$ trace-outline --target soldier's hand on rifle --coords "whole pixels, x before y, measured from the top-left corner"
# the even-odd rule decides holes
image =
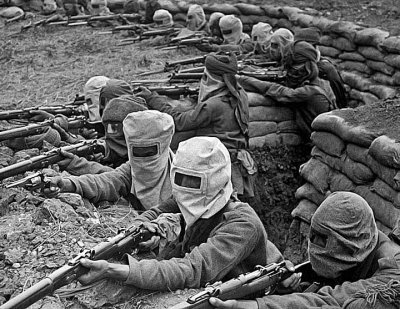
[[[147,101],[145,102],[147,102],[149,98],[152,94],[152,93],[148,88],[143,86],[139,86],[139,90],[141,90],[135,95],[143,98]]]
[[[281,294],[285,294],[294,292],[299,290],[302,276],[302,272],[297,272],[299,273],[294,273],[289,277],[281,282],[280,283],[277,288],[278,293]],[[285,260],[286,268],[290,271],[294,272],[295,268],[292,262],[288,260]]]
[[[218,46],[214,44],[211,44],[208,42],[204,43],[203,43],[195,45],[195,47],[201,51],[206,52],[217,52],[218,50]]]
[[[83,128],[79,129],[79,134],[86,139],[97,139],[98,135],[98,132],[94,129]]]
[[[79,277],[78,280],[81,284],[86,285],[104,279],[108,278],[117,280],[124,281],[128,278],[129,272],[129,266],[127,265],[112,263],[110,263],[104,260],[99,260],[95,261],[87,259],[81,259],[80,261],[81,265],[89,269],[89,272]]]
[[[258,309],[258,305],[256,301],[254,300],[239,300],[241,301],[231,300],[223,301],[217,298],[213,297],[212,296],[209,300],[209,301],[212,306],[216,308],[231,309]]]
[[[148,241],[140,243],[140,248],[143,249],[152,250],[159,246],[160,240],[160,236],[154,235]],[[143,227],[153,234],[157,234],[158,230],[158,225],[151,222],[143,222],[141,223]]]
[[[251,77],[242,75],[236,75],[236,78],[239,83],[245,90],[255,92],[262,94],[266,93],[266,92],[269,88],[271,84],[271,83],[266,81],[262,81],[256,78]]]
[[[57,196],[60,192],[75,192],[76,189],[74,184],[69,180],[68,179],[64,179],[60,176],[56,176],[56,177],[49,178],[49,180],[50,184],[48,188],[43,188],[43,193],[49,198],[53,198]]]
[[[38,122],[42,122],[49,119],[53,119],[55,116],[50,113],[47,112],[42,110],[33,110],[29,111],[29,114],[32,115],[29,119],[31,121]]]
[[[65,158],[58,162],[57,163],[62,171],[63,170],[64,170],[69,166],[73,159],[77,158],[77,156],[69,152],[62,149],[60,149],[60,154]]]

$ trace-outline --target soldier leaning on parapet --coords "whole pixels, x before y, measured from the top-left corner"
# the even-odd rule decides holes
[[[144,227],[153,233],[157,231],[157,224],[151,220],[157,221],[166,215],[169,219],[167,230],[176,231],[175,226],[180,226],[181,233],[172,237],[161,235],[169,241],[160,252],[158,259],[143,259],[139,261],[130,255],[126,255],[126,264],[118,264],[102,261],[81,260],[82,265],[90,269],[89,273],[79,278],[82,284],[86,284],[106,278],[117,279],[138,288],[167,291],[188,288],[198,288],[217,281],[231,278],[252,270],[259,264],[263,265],[283,260],[280,252],[268,239],[263,225],[256,213],[248,204],[241,202],[235,198],[231,178],[230,156],[228,150],[216,137],[195,137],[180,143],[171,167],[172,198],[145,212],[137,218],[137,224],[144,222]],[[144,244],[149,248],[161,245],[160,238],[156,236]]]
[[[330,87],[329,82],[318,77],[318,69],[317,65],[318,57],[318,51],[310,44],[303,41],[297,41],[292,44],[285,59],[285,68],[287,72],[286,81],[286,86],[271,82],[261,81],[252,77],[240,76],[237,77],[239,82],[246,90],[258,92],[273,99],[278,103],[294,107],[296,112],[296,122],[305,140],[309,140],[312,131],[311,126],[312,121],[320,114],[331,110],[337,108],[333,91]]]
[[[376,225],[371,207],[362,197],[350,192],[334,192],[319,207],[312,218],[309,237],[308,250],[311,265],[313,270],[320,277],[315,279],[323,285],[318,291],[280,295],[273,295],[265,296],[254,301],[236,301],[232,300],[224,302],[211,298],[210,303],[217,308],[256,309],[278,308],[283,309],[295,308],[300,309],[318,308],[345,309],[395,309],[400,307],[400,247],[379,231]]]
[[[248,146],[249,107],[246,92],[237,83],[235,77],[238,70],[236,55],[208,55],[205,61],[205,70],[200,83],[198,102],[194,109],[186,111],[180,111],[165,103],[168,98],[156,94],[143,87],[138,96],[142,95],[146,100],[148,107],[165,112],[173,116],[177,131],[196,130],[196,136],[213,136],[219,138],[228,149],[231,155],[232,165],[232,182],[239,195],[240,199],[254,197],[254,178],[256,171],[256,167],[251,155],[247,152]]]

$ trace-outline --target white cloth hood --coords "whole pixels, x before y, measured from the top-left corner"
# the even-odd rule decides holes
[[[88,107],[89,121],[101,121],[99,110],[100,101],[100,91],[106,84],[110,79],[104,76],[94,76],[88,80],[84,86],[84,94],[85,100],[91,99],[91,103]]]
[[[157,205],[162,201],[170,197],[172,192],[169,174],[173,154],[169,147],[174,133],[174,123],[173,119],[170,115],[154,110],[148,110],[129,113],[123,122],[123,128],[128,149],[128,155],[132,173],[132,182],[131,193],[135,195],[140,201],[144,208],[148,209]]]
[[[172,164],[171,173],[172,193],[182,213],[186,223],[186,229],[193,225],[199,218],[210,218],[222,209],[226,205],[230,198],[233,191],[231,179],[231,164],[229,152],[219,139],[214,137],[194,137],[179,144],[175,157]],[[185,177],[189,176],[199,181],[197,186],[188,186],[182,180],[182,176]]]

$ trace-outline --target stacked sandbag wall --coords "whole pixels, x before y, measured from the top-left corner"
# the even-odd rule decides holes
[[[250,32],[253,25],[259,22],[265,22],[276,28],[287,28],[295,32],[299,28],[317,27],[322,34],[319,46],[322,56],[329,58],[338,68],[341,73],[349,95],[349,106],[354,107],[374,102],[378,100],[394,97],[400,84],[400,37],[390,37],[388,32],[374,28],[366,28],[347,21],[333,21],[317,15],[317,11],[314,15],[294,7],[263,5],[255,5],[246,3],[228,4],[211,3],[202,5],[207,16],[214,12],[221,12],[225,14],[234,14],[242,20],[245,32]],[[161,6],[173,14],[175,21],[184,23],[186,19],[186,13],[190,3],[182,1],[174,2],[167,0],[160,0]]]
[[[296,190],[296,197],[299,202],[297,206],[292,212],[293,221],[289,233],[289,237],[285,255],[299,257],[299,251],[304,255],[298,261],[305,259],[310,222],[313,214],[329,193],[337,191],[350,191],[358,194],[366,200],[372,209],[379,229],[386,234],[391,234],[398,238],[400,225],[400,144],[387,136],[359,125],[353,125],[341,116],[346,109],[319,115],[313,122],[312,127],[314,131],[311,136],[314,146],[311,152],[311,159],[302,165],[299,170],[306,183]]]

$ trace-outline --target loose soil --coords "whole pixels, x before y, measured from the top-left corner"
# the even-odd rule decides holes
[[[165,53],[143,41],[133,45],[118,47],[121,35],[101,35],[102,28],[79,27],[75,28],[53,27],[38,27],[13,36],[8,35],[18,31],[27,20],[9,25],[0,24],[0,86],[0,109],[11,109],[41,105],[65,104],[73,100],[76,94],[81,92],[85,82],[92,76],[103,75],[128,81],[134,79],[134,74],[140,71],[161,69],[166,61],[192,57],[200,53],[191,49]],[[24,189],[6,189],[1,186],[0,191],[0,304],[38,281],[64,264],[83,248],[90,248],[116,234],[120,228],[129,226],[136,213],[121,203],[97,205],[97,208],[76,196],[67,195],[60,199],[45,199]],[[283,251],[285,247],[287,231],[291,221],[290,213],[295,205],[294,192],[303,183],[298,174],[298,166],[309,158],[309,148],[305,147],[290,147],[268,148],[252,152],[258,164],[257,196],[251,203],[260,216],[271,239]],[[57,296],[47,297],[31,307],[37,308],[166,308],[184,299],[195,291],[187,290],[170,293],[157,293],[126,288],[114,282],[103,282],[97,286],[75,295],[76,282],[60,292]],[[399,9],[396,0],[369,1],[349,0],[329,0],[310,1],[282,0],[278,5],[288,5],[310,10],[318,10],[320,14],[334,20],[346,20],[390,31],[392,35],[400,35]],[[398,103],[388,102],[363,107],[363,116],[353,121],[373,122],[377,114],[384,113],[388,118],[385,128],[399,137],[396,127]],[[37,154],[37,149],[15,153],[5,147],[0,147],[0,166],[5,166]],[[56,165],[45,171],[49,176],[59,173]],[[252,1],[252,3],[275,4],[275,1]],[[166,77],[165,73],[154,78]],[[45,18],[37,15],[36,20]]]

